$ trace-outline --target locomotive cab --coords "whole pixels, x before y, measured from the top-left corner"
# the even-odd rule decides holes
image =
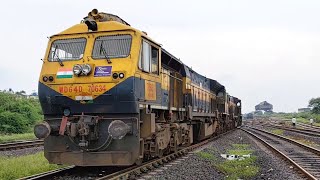
[[[39,138],[45,138],[45,155],[50,163],[63,164],[72,164],[81,166],[102,165],[130,165],[141,159],[143,155],[139,146],[143,147],[140,137],[139,107],[136,98],[151,100],[155,99],[156,89],[155,84],[160,82],[160,46],[149,39],[144,33],[132,28],[119,17],[105,13],[99,14],[100,18],[92,17],[93,12],[82,22],[50,38],[39,80],[39,97],[44,115],[45,121],[35,127],[35,135]],[[141,93],[144,89],[144,78],[149,77],[148,86],[148,97]]]

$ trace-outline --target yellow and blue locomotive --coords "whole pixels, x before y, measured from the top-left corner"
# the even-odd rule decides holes
[[[39,97],[45,120],[40,124],[36,125],[34,130],[37,137],[45,139],[44,150],[45,156],[50,163],[63,164],[71,164],[79,166],[122,166],[142,163],[141,162],[146,159],[157,157],[177,151],[181,148],[234,128],[241,124],[241,100],[227,94],[225,87],[218,82],[201,75],[194,71],[161,47],[161,45],[150,38],[146,33],[133,28],[126,22],[118,16],[106,13],[101,13],[94,8],[80,24],[75,25],[56,35],[50,37],[39,80]]]

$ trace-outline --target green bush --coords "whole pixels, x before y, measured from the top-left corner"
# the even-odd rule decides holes
[[[28,131],[36,122],[42,119],[42,111],[38,100],[32,99],[28,99],[21,96],[11,94],[0,92],[0,133],[24,133]]]
[[[3,134],[4,133],[22,133],[27,131],[28,129],[28,123],[26,118],[21,114],[14,112],[5,111],[0,113],[0,128]]]

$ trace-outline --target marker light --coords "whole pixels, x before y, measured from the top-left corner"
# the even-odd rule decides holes
[[[78,64],[76,64],[73,68],[73,73],[76,75],[80,75],[82,71],[82,67]]]
[[[119,77],[120,79],[124,78],[124,73],[119,73]]]
[[[53,76],[49,76],[49,78],[48,78],[50,82],[53,82],[54,79]]]
[[[117,73],[113,73],[112,77],[114,78],[112,79],[117,79],[118,78],[118,74]]]
[[[43,79],[44,82],[47,82],[48,81],[48,77],[44,76]]]
[[[82,67],[82,72],[85,76],[86,75],[90,74],[92,68],[91,67],[89,64],[84,64]]]

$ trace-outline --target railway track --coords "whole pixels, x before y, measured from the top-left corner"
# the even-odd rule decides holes
[[[311,126],[310,124],[298,123],[297,124],[297,125],[305,129],[316,130],[320,132],[320,127],[318,126],[314,126],[316,125]]]
[[[289,131],[296,132],[298,133],[307,135],[312,136],[320,137],[320,131],[315,130],[311,129],[305,129],[297,128],[285,127],[281,125],[271,124],[266,124],[262,126],[276,128]]]
[[[154,159],[144,163],[140,165],[136,165],[128,167],[81,167],[71,166],[64,168],[35,175],[26,177],[20,179],[36,180],[41,179],[47,180],[45,179],[56,179],[77,178],[81,178],[102,180],[111,179],[135,179],[141,175],[159,167],[161,167],[166,164],[176,159],[184,156],[191,152],[204,146],[210,142],[224,135],[233,131],[232,130],[209,139],[193,145],[182,149],[161,158]],[[87,174],[90,173],[90,175]]]
[[[44,143],[44,141],[42,140],[31,140],[29,141],[13,142],[0,144],[0,151],[6,151],[11,150],[22,149],[32,147],[42,146]]]
[[[307,129],[319,130],[320,132],[320,126],[315,125],[311,126],[310,124],[298,122],[297,121],[296,125],[301,127]],[[291,119],[287,119],[283,120],[280,120],[280,121],[287,122],[291,124]],[[272,119],[275,121],[279,122],[279,120],[280,119]]]
[[[302,144],[298,142],[279,135],[273,134],[269,132],[259,129],[251,127],[241,128],[244,131],[248,133],[257,139],[277,153],[279,154],[287,160],[294,166],[298,169],[309,179],[320,179],[320,150],[318,150],[309,146]]]

